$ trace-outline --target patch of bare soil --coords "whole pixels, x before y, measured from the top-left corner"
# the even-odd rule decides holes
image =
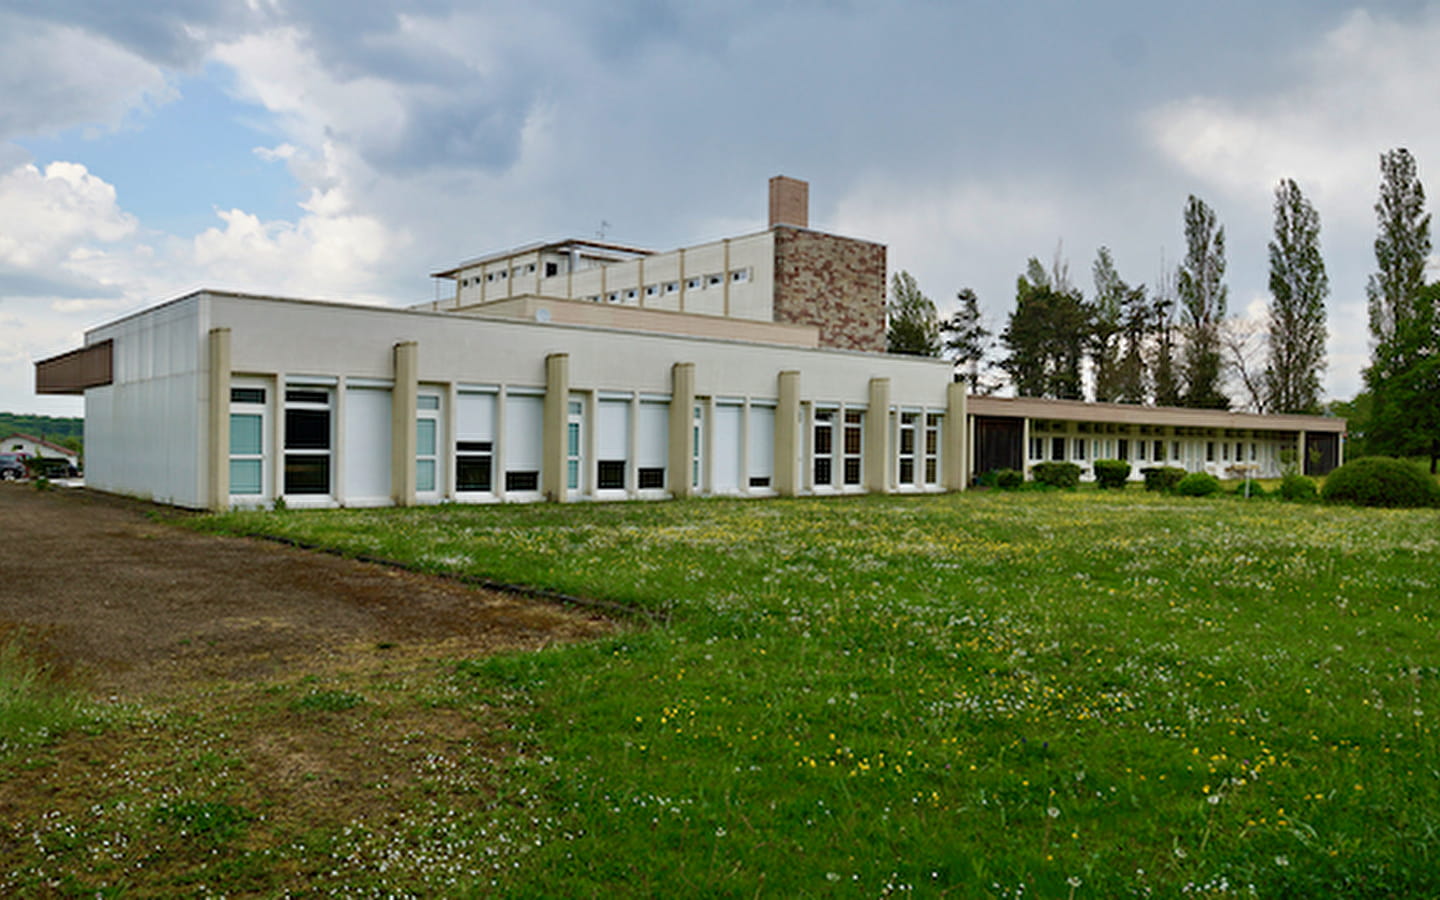
[[[338,666],[352,669],[394,658],[458,657],[529,648],[612,633],[617,625],[599,615],[479,589],[439,578],[253,540],[198,534],[173,524],[174,511],[81,489],[35,490],[27,485],[0,483],[0,518],[10,539],[0,551],[0,641],[17,631],[25,648],[104,696],[152,696],[206,681],[267,678]]]

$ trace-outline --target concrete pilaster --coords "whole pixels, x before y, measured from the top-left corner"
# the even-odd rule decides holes
[[[802,431],[802,418],[800,404],[800,372],[792,370],[779,372],[778,381],[778,400],[775,418],[775,441],[774,486],[780,496],[792,497],[798,495],[800,482],[797,462]]]
[[[891,482],[890,382],[888,378],[872,378],[869,382],[869,394],[864,453],[865,487],[869,493],[890,493]]]
[[[563,502],[567,499],[566,476],[567,445],[566,440],[569,394],[569,356],[563,353],[553,353],[546,356],[546,390],[544,399],[541,479],[541,488],[546,500],[553,502]]]
[[[394,382],[391,407],[391,487],[393,503],[397,506],[409,506],[415,503],[416,483],[418,360],[418,343],[411,341],[395,344],[394,349]]]
[[[968,485],[969,434],[967,408],[968,393],[964,382],[951,382],[947,387],[947,408],[943,434],[942,461],[944,472],[944,485],[947,490],[964,491]]]
[[[208,388],[209,398],[207,440],[207,504],[210,510],[218,512],[228,509],[230,489],[229,468],[230,431],[231,332],[229,328],[213,328],[207,335]]]
[[[672,496],[678,498],[688,498],[695,495],[692,477],[692,463],[695,451],[693,427],[695,394],[695,367],[693,363],[677,363],[672,366],[672,391],[669,412],[669,453],[668,457],[669,489]]]

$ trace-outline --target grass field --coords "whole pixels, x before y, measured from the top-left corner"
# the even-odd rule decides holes
[[[84,808],[17,826],[21,848],[6,851],[0,885],[26,890],[56,879],[80,892],[232,883],[261,894],[302,886],[344,894],[503,892],[510,895],[799,896],[1432,896],[1440,895],[1440,643],[1440,513],[1372,511],[1225,498],[1186,501],[1130,491],[747,502],[731,501],[233,514],[200,520],[200,528],[282,537],[350,552],[617,602],[664,618],[614,639],[495,659],[429,662],[380,681],[338,674],[287,684],[222,686],[164,713],[138,710],[105,732],[119,759],[87,818]],[[313,810],[278,803],[253,749],[262,730],[306,740],[345,734],[373,751],[366,759],[382,781],[361,809],[315,799]],[[141,835],[107,858],[88,844],[123,823]],[[375,735],[415,734],[414,750],[374,756]],[[165,737],[181,740],[186,767],[154,767]],[[134,846],[165,845],[165,861]]]

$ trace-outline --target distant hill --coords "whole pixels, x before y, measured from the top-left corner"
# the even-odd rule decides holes
[[[0,439],[16,432],[23,433],[61,445],[70,445],[72,439],[77,450],[83,441],[84,431],[84,421],[82,417],[57,417],[0,412]]]

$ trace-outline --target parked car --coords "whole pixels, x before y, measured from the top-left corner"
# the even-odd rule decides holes
[[[77,469],[64,458],[40,457],[26,460],[31,475],[52,479],[74,477],[78,475]]]
[[[23,457],[15,453],[0,453],[0,480],[17,480],[26,477],[26,470]]]

